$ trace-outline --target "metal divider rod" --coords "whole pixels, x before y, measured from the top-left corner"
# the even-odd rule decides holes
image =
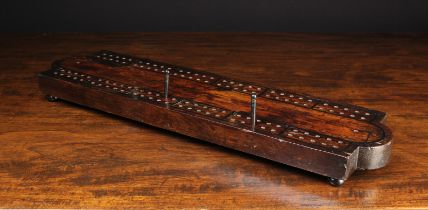
[[[169,74],[170,74],[169,70],[165,70],[164,86],[164,94],[165,100],[167,103],[168,99],[168,95],[169,81]]]
[[[255,131],[256,121],[256,100],[257,96],[256,94],[252,94],[251,97],[251,114],[252,126],[252,130]]]

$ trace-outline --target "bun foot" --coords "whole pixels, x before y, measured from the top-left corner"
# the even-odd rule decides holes
[[[341,179],[332,178],[328,178],[329,183],[333,186],[337,186],[336,187],[340,186],[344,184],[345,180]]]
[[[58,101],[58,98],[54,96],[50,95],[47,95],[46,98],[49,102],[53,102]]]

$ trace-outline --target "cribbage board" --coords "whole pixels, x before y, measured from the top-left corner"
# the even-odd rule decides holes
[[[385,117],[385,113],[362,107],[315,97],[300,93],[268,87],[207,72],[108,51],[101,51],[90,55],[65,58],[54,62],[49,70],[39,74],[39,85],[50,101],[60,99],[93,108],[182,134],[299,168],[328,177],[331,184],[340,186],[356,170],[376,169],[384,166],[388,163],[391,151],[391,131],[381,123]]]

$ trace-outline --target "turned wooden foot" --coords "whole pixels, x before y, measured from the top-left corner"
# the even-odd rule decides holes
[[[344,184],[345,180],[341,179],[338,179],[329,177],[328,179],[329,183],[333,186],[340,186]]]
[[[49,102],[53,102],[58,101],[58,98],[54,96],[50,95],[47,95],[46,98]]]

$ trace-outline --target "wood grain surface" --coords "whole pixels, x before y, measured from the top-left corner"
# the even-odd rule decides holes
[[[6,208],[105,208],[200,209],[339,208],[400,208],[411,207],[428,208],[428,80],[428,34],[315,34],[257,33],[138,33],[92,34],[66,33],[62,34],[2,34],[0,40],[0,207]],[[170,132],[65,102],[48,103],[37,87],[37,74],[49,68],[52,60],[76,54],[87,54],[102,49],[111,50],[209,71],[230,77],[354,104],[386,112],[388,116],[387,124],[393,132],[394,138],[391,162],[386,168],[370,171],[357,171],[342,187],[336,188],[328,185],[323,177]]]

